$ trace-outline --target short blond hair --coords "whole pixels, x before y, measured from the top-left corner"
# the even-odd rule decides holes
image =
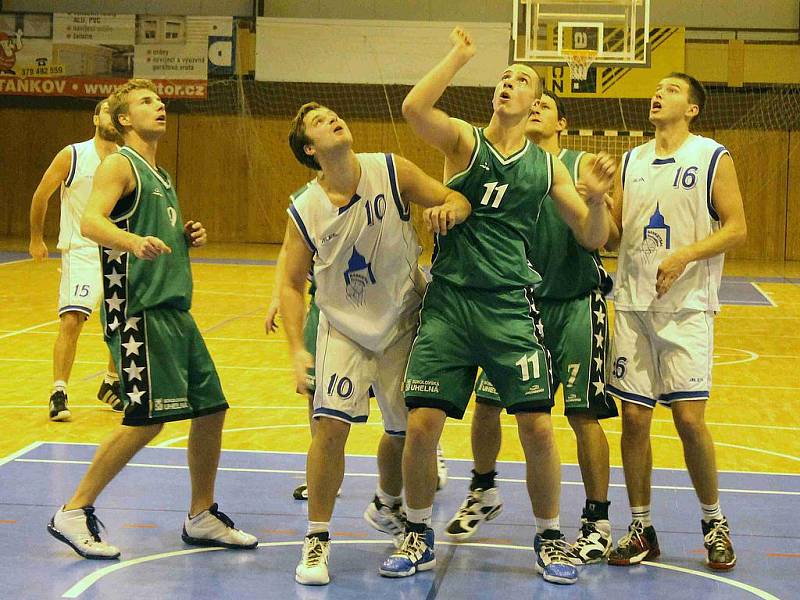
[[[141,89],[149,90],[157,94],[157,89],[151,80],[140,78],[134,78],[117,88],[113,94],[109,97],[109,110],[111,114],[112,123],[121,136],[125,134],[125,127],[119,122],[119,116],[123,114],[127,114],[129,107],[128,99],[130,92]]]

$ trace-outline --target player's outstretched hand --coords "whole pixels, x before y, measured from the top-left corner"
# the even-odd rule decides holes
[[[201,223],[190,220],[185,223],[184,228],[184,234],[188,244],[192,247],[199,247],[205,245],[207,242],[207,232]]]
[[[273,298],[268,308],[265,320],[265,333],[267,335],[278,330],[277,319],[280,302],[278,298]]]
[[[43,240],[34,241],[32,240],[29,245],[29,252],[32,257],[34,261],[39,262],[44,260],[48,258],[48,249],[46,245]]]
[[[679,251],[675,251],[665,258],[659,265],[657,273],[656,290],[658,299],[663,297],[669,290],[686,268],[687,262],[683,257]]]
[[[132,251],[137,258],[147,260],[153,260],[162,254],[171,253],[171,249],[163,241],[156,237],[151,236],[139,237]]]
[[[599,152],[595,158],[589,171],[581,176],[579,183],[582,189],[586,191],[583,194],[589,203],[597,203],[604,202],[604,196],[611,188],[616,170],[616,162],[611,156],[604,152]]]
[[[457,213],[456,208],[452,205],[447,203],[442,205],[428,208],[423,211],[423,220],[428,230],[438,234],[445,235],[457,224]]]
[[[465,30],[460,27],[455,27],[449,35],[449,40],[455,51],[457,51],[467,62],[475,55],[477,48],[472,38]]]
[[[314,366],[313,358],[310,353],[303,349],[294,354],[293,358],[297,392],[303,395],[307,395],[309,391],[307,384],[307,370]]]

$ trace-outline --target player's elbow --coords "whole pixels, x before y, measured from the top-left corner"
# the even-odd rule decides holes
[[[734,248],[742,245],[746,242],[748,234],[746,221],[742,220],[742,222],[737,225],[734,230],[734,234],[733,238],[734,244]]]
[[[405,97],[402,106],[402,112],[403,116],[409,124],[413,126],[422,122],[425,118],[426,108],[421,101],[417,100],[412,93]]]
[[[97,241],[95,237],[97,229],[96,228],[94,219],[91,214],[85,213],[82,217],[80,223],[80,231],[82,236],[92,240]]]

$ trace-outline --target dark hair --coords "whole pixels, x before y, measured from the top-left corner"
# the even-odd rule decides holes
[[[307,167],[318,171],[321,170],[321,166],[315,157],[305,152],[305,146],[311,143],[311,141],[306,134],[304,118],[310,112],[317,109],[324,108],[319,103],[313,102],[309,102],[304,104],[300,107],[292,121],[288,138],[290,148],[298,161],[303,165]]]
[[[698,113],[693,120],[699,117],[703,112],[707,97],[707,93],[705,88],[701,82],[692,76],[682,72],[672,72],[666,77],[680,79],[688,84],[689,88],[688,93],[688,98],[691,103],[698,106]]]
[[[557,119],[567,119],[567,116],[563,100],[551,89],[547,88],[543,90],[542,94],[552,98],[556,106],[557,112]]]
[[[124,135],[125,131],[125,127],[120,123],[119,118],[121,114],[127,114],[129,109],[128,98],[130,92],[141,89],[149,90],[157,94],[157,89],[152,81],[140,78],[134,78],[117,88],[113,94],[108,98],[109,102],[109,109],[111,113],[112,123],[120,135]]]

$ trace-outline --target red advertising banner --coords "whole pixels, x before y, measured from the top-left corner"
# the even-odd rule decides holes
[[[61,96],[80,97],[93,97],[100,98],[108,96],[120,85],[126,82],[127,78],[120,78],[98,77],[94,78],[80,77],[21,77],[0,75],[0,95],[29,95],[55,97]],[[162,80],[156,79],[152,81],[156,86],[158,94],[164,99],[205,99],[207,95],[207,80]]]

